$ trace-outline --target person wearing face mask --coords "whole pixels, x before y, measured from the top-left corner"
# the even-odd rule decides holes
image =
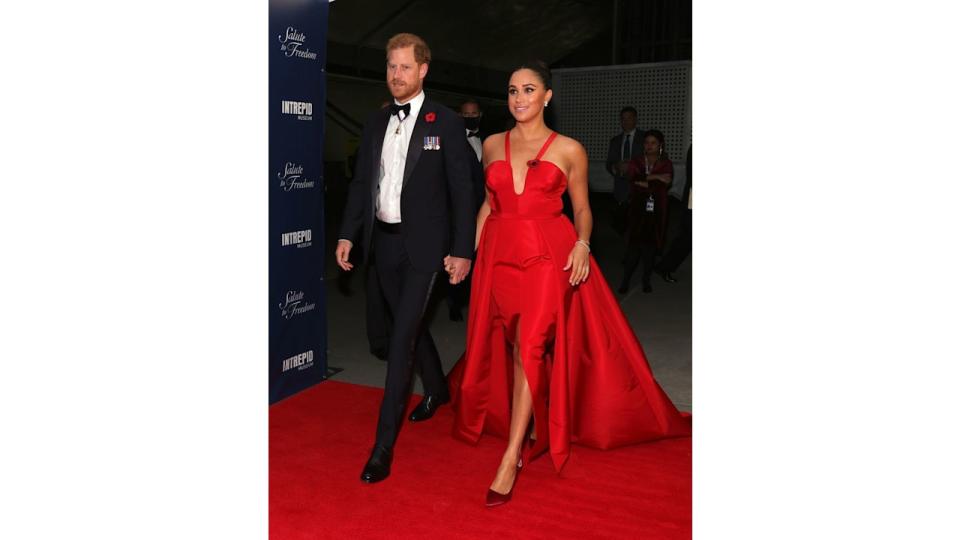
[[[568,460],[571,442],[604,449],[662,438],[689,436],[692,419],[678,411],[654,379],[642,349],[589,250],[593,221],[588,198],[588,158],[580,142],[551,130],[544,121],[544,111],[553,96],[550,71],[544,63],[533,60],[512,71],[507,90],[509,110],[517,124],[510,130],[487,137],[483,145],[487,195],[476,217],[476,252],[465,352],[448,376],[456,437],[475,444],[484,432],[508,439],[505,450],[486,495],[487,507],[509,502],[522,466],[546,451],[558,472]],[[562,211],[564,193],[569,195],[574,217],[572,222]]]
[[[482,111],[477,100],[469,99],[460,104],[459,113],[464,122],[466,138],[468,144],[476,156],[476,160],[471,162],[471,177],[474,189],[474,194],[478,209],[485,197],[484,176],[482,165],[482,142],[485,137],[480,131],[480,125],[482,117]],[[471,284],[471,279],[469,275],[464,281],[457,285],[448,285],[446,299],[450,321],[463,321],[462,308],[468,303]]]
[[[482,111],[478,102],[472,99],[468,99],[461,104],[459,110],[460,115],[464,122],[467,140],[477,157],[478,162],[482,160],[482,142],[486,137],[480,133],[480,127],[482,116]]]
[[[478,102],[469,98],[460,105],[459,113],[464,122],[466,139],[477,158],[475,163],[471,163],[472,178],[478,210],[485,198],[484,174],[482,164],[482,144],[486,137],[480,130],[480,126],[483,114]]]

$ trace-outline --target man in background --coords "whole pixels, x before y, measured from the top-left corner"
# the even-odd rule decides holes
[[[637,110],[631,106],[624,106],[620,112],[620,121],[622,132],[610,140],[606,162],[606,169],[613,176],[614,182],[613,195],[616,204],[613,223],[615,228],[618,232],[623,233],[626,223],[626,213],[630,187],[629,179],[627,178],[628,164],[632,157],[642,155],[642,131],[637,129]]]
[[[471,162],[471,178],[474,190],[474,195],[478,211],[485,198],[485,182],[482,164],[482,143],[486,136],[480,132],[480,126],[483,114],[478,102],[471,98],[460,104],[459,113],[464,122],[466,139],[477,159]],[[463,309],[469,301],[470,276],[466,280],[457,285],[448,285],[447,303],[450,321],[463,321]]]

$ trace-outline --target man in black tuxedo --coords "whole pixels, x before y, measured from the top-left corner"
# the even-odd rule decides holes
[[[629,180],[626,176],[627,165],[632,157],[642,155],[643,149],[642,130],[637,130],[637,112],[634,107],[626,106],[621,109],[620,113],[621,133],[611,139],[606,160],[606,169],[614,178],[613,194],[616,205],[614,220],[614,227],[620,232],[624,232],[627,206],[630,188]]]
[[[463,120],[449,109],[426,98],[422,88],[430,60],[430,49],[420,37],[407,33],[394,35],[387,44],[386,80],[395,103],[369,117],[364,125],[358,154],[356,179],[351,183],[336,252],[337,265],[348,271],[354,266],[348,261],[352,246],[359,242],[374,257],[376,274],[392,318],[387,357],[387,376],[373,450],[360,479],[371,484],[389,476],[393,450],[408,396],[415,360],[419,367],[426,396],[410,416],[412,421],[428,419],[450,397],[437,350],[424,321],[424,312],[438,273],[455,285],[463,280],[470,270],[475,238],[475,206],[469,159],[474,159],[465,140]]]
[[[466,139],[476,159],[470,160],[471,175],[477,212],[485,200],[485,177],[482,164],[482,143],[486,136],[480,132],[480,126],[483,114],[478,102],[473,99],[469,99],[460,104],[459,113],[464,122]],[[457,286],[449,285],[447,291],[447,303],[450,321],[463,321],[462,309],[468,303],[470,288],[470,277]]]

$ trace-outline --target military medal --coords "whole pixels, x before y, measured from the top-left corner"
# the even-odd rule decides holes
[[[439,136],[429,136],[424,137],[424,141],[423,150],[440,150],[440,140]]]

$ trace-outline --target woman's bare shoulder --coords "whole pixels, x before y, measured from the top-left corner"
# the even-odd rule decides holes
[[[493,145],[500,144],[502,145],[504,138],[506,132],[500,132],[493,134],[489,135],[484,141],[483,145],[485,148],[489,145]]]
[[[586,158],[587,154],[585,149],[581,143],[575,139],[558,133],[558,135],[554,141],[557,150],[561,151],[566,156],[570,157],[571,159]]]
[[[492,160],[487,158],[490,157],[500,160],[504,155],[504,136],[505,132],[498,133],[489,135],[484,141],[482,147],[485,160],[484,161],[489,163]]]

